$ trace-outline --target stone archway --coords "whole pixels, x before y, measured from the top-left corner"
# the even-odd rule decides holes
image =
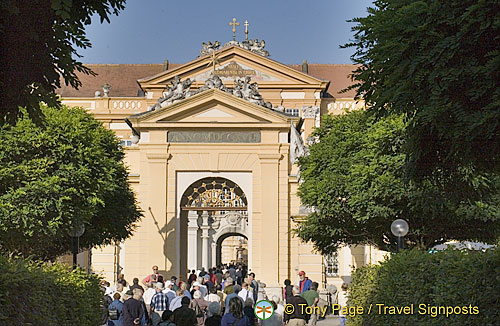
[[[223,263],[227,263],[226,261],[222,261],[222,257],[223,241],[227,239],[234,236],[238,236],[242,237],[247,240],[248,240],[247,236],[241,233],[235,232],[234,233],[230,232],[231,233],[225,233],[217,239],[215,243],[214,242],[216,255],[215,261],[216,265],[220,265]],[[238,262],[244,262],[246,266],[248,264],[247,258],[245,260],[244,258],[237,257]]]
[[[180,218],[180,227],[183,234],[187,233],[187,237],[181,244],[181,251],[185,252],[187,256],[184,267],[188,269],[208,268],[216,265],[217,259],[217,240],[222,241],[231,234],[240,235],[248,239],[247,229],[248,225],[248,204],[246,196],[242,189],[234,181],[221,177],[206,177],[193,182],[183,193],[180,204],[181,213]]]

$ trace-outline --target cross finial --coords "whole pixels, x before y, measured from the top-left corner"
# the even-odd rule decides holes
[[[238,22],[236,22],[236,18],[233,18],[232,22],[229,22],[229,25],[232,26],[233,37],[233,41],[235,41],[235,35],[236,29],[235,27],[240,25],[240,23]]]
[[[245,40],[248,40],[248,27],[249,25],[247,20],[246,19],[244,24],[245,28]]]
[[[213,73],[216,69],[216,65],[220,62],[219,61],[215,52],[216,51],[212,51],[211,54],[211,59],[207,66],[212,66]]]

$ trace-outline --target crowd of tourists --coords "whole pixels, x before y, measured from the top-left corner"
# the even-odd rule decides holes
[[[192,270],[185,282],[179,281],[177,277],[173,276],[167,281],[158,270],[158,266],[153,266],[153,273],[144,278],[141,285],[138,278],[134,278],[130,285],[121,274],[113,287],[107,282],[103,282],[104,299],[103,304],[103,320],[102,325],[113,326],[176,326],[281,326],[286,324],[291,326],[316,325],[318,313],[307,314],[299,305],[317,306],[319,300],[318,283],[313,282],[306,277],[304,272],[299,273],[300,281],[298,285],[292,286],[290,279],[285,281],[282,296],[265,297],[259,289],[259,283],[255,278],[255,273],[248,273],[246,266],[229,264],[208,269]],[[254,304],[263,299],[268,299],[274,307],[274,313],[271,318],[264,320],[258,320],[254,313]],[[285,314],[284,310],[287,303],[297,308],[292,314]]]

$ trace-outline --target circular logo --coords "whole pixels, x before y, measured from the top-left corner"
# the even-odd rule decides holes
[[[269,319],[273,314],[274,313],[274,309],[272,305],[269,301],[265,300],[262,300],[256,303],[254,310],[255,316],[260,319],[263,320]]]

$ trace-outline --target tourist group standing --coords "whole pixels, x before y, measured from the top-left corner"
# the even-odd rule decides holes
[[[258,320],[254,313],[254,304],[265,297],[259,297],[259,285],[254,273],[248,273],[245,265],[230,265],[220,266],[206,270],[202,268],[198,271],[192,270],[187,277],[187,282],[179,282],[176,276],[172,276],[168,281],[159,273],[158,266],[153,266],[153,272],[142,280],[142,286],[137,278],[133,279],[132,284],[128,284],[122,275],[118,278],[116,286],[111,288],[109,282],[104,282],[103,287],[105,291],[103,307],[103,325],[114,326],[176,326],[277,326],[290,325],[294,326],[315,325],[318,318],[317,313],[309,314],[305,313],[302,305],[317,307],[319,302],[318,283],[311,281],[302,270],[298,275],[300,279],[298,285],[293,286],[290,280],[286,280],[282,296],[274,296],[269,300],[273,306],[275,312],[271,318],[264,320]],[[284,314],[285,304],[290,304],[294,306],[294,314]]]

